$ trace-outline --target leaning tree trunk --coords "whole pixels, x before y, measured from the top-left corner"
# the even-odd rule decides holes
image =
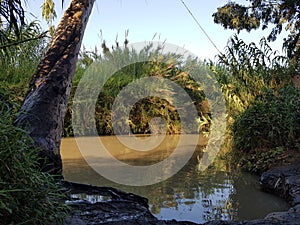
[[[29,85],[29,90],[21,108],[21,111],[14,124],[26,130],[33,139],[36,145],[39,149],[43,160],[42,166],[43,170],[61,174],[62,170],[62,163],[60,153],[60,145],[65,113],[72,83],[75,72],[77,59],[86,25],[93,6],[94,0],[72,0],[71,4],[65,12],[56,30],[49,47],[44,57],[39,64],[35,72]]]

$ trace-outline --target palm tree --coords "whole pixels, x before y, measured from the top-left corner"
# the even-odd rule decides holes
[[[36,145],[40,150],[40,154],[45,160],[41,165],[45,171],[50,171],[54,173],[61,174],[62,168],[62,163],[60,153],[60,144],[63,127],[64,119],[73,78],[75,72],[77,59],[86,25],[95,0],[72,0],[69,7],[65,12],[53,36],[48,49],[44,57],[39,64],[31,80],[28,93],[21,108],[21,112],[15,121],[16,125],[26,130],[33,139]]]

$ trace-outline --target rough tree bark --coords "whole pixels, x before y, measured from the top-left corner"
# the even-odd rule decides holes
[[[60,145],[65,113],[75,71],[77,59],[86,25],[95,0],[72,0],[71,4],[65,12],[57,28],[47,51],[44,57],[39,64],[36,71],[33,76],[29,85],[29,90],[21,108],[21,112],[15,121],[15,125],[25,129],[33,139],[36,145],[40,150],[40,156],[44,159],[41,166],[46,171],[50,171],[54,173],[61,174],[62,170],[62,163],[60,153]]]

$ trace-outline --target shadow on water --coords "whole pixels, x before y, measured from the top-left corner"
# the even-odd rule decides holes
[[[63,172],[66,180],[76,182],[101,186],[109,186],[117,188],[127,192],[131,192],[148,198],[151,211],[158,219],[165,219],[188,220],[199,223],[216,219],[231,220],[241,220],[262,218],[270,212],[287,210],[289,207],[285,201],[273,195],[262,192],[260,189],[257,176],[239,171],[230,171],[226,164],[220,160],[216,159],[215,167],[210,168],[201,173],[197,168],[198,158],[202,151],[203,144],[206,140],[200,140],[195,152],[189,161],[177,174],[162,182],[152,185],[136,187],[118,184],[106,179],[93,170],[85,161],[77,147],[75,138],[62,139],[61,151],[63,160]],[[150,164],[165,158],[170,154],[169,149],[158,149],[150,154],[146,152],[140,155],[128,150],[120,149],[119,143],[116,143],[112,136],[103,137],[110,149],[114,149],[115,153],[119,152],[117,158],[131,164],[140,165],[145,165]],[[85,195],[79,195],[78,198],[84,199],[93,202],[102,201],[101,196]],[[170,141],[167,140],[168,146],[170,145]]]

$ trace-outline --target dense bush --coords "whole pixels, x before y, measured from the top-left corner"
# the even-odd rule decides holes
[[[3,101],[0,101],[0,138],[1,142],[0,147],[0,218],[1,224],[46,224],[51,221],[62,222],[66,214],[66,208],[63,201],[64,196],[62,187],[57,182],[53,176],[39,170],[38,163],[37,149],[34,148],[31,138],[22,130],[12,125],[11,105]]]
[[[126,48],[123,49],[118,47],[108,51],[106,47],[102,55],[96,52],[81,52],[80,58],[77,67],[77,71],[75,76],[68,109],[65,119],[64,136],[73,136],[72,121],[72,103],[75,91],[80,78],[89,68],[92,62],[99,62],[105,64],[106,62],[113,63],[117,66],[123,62],[117,61],[122,59],[134,62],[136,58],[138,62],[123,67],[109,78],[99,93],[95,109],[96,127],[99,135],[108,135],[113,134],[113,130],[111,122],[112,106],[116,97],[124,87],[140,78],[155,76],[169,79],[180,86],[188,93],[195,105],[200,117],[205,118],[209,121],[209,108],[202,87],[188,75],[188,71],[192,68],[201,67],[205,67],[204,63],[192,58],[185,62],[185,66],[181,61],[181,55],[169,55],[160,53],[160,48],[155,49],[150,45],[138,52]],[[180,119],[176,110],[171,102],[150,96],[139,101],[134,105],[130,113],[129,118],[126,118],[133,133],[139,133],[146,134],[150,132],[149,121],[155,117],[159,117],[163,119],[168,127],[167,133],[181,133]],[[163,94],[170,99],[178,98],[176,93],[170,88],[166,87]],[[110,72],[101,71],[105,69],[103,65],[101,68],[94,68],[97,74],[106,74]],[[181,106],[185,111],[185,106],[188,102],[181,102]],[[155,83],[152,87],[147,86],[147,89],[152,89],[156,90]],[[85,127],[84,134],[89,134],[88,127]],[[141,63],[140,59],[152,59]],[[89,118],[80,117],[88,123]],[[139,87],[143,92],[146,88]],[[86,84],[87,89],[92,85]],[[89,82],[95,82],[96,78]],[[189,129],[183,132],[189,133]],[[91,107],[87,105],[84,109]],[[189,111],[184,114],[189,114]]]
[[[288,150],[300,150],[300,106],[298,98],[300,91],[292,86],[287,86],[279,90],[278,95],[268,93],[264,100],[257,101],[248,109],[243,113],[237,117],[233,125],[234,143],[234,147],[235,151],[240,152],[239,157],[244,168],[258,172],[267,169],[278,160],[283,153]]]
[[[230,155],[234,163],[239,165],[248,170],[259,172],[267,169],[279,159],[282,154],[289,150],[295,150],[299,149],[299,116],[300,112],[299,99],[299,90],[291,85],[291,77],[296,74],[295,66],[290,64],[289,60],[285,57],[276,55],[263,38],[259,47],[252,43],[246,44],[235,36],[226,48],[226,53],[220,57],[220,63],[212,66],[214,72],[222,88],[227,104],[229,128],[231,130],[227,133],[233,137],[226,139],[231,141],[231,148]]]
[[[288,58],[279,55],[271,49],[266,40],[262,39],[258,47],[255,43],[247,44],[236,36],[234,36],[230,41],[224,52],[226,53],[219,56],[219,62],[211,66],[220,85],[227,103],[228,115],[233,118],[248,109],[262,94],[271,90],[277,91],[277,90],[290,83],[293,70],[289,62]]]

